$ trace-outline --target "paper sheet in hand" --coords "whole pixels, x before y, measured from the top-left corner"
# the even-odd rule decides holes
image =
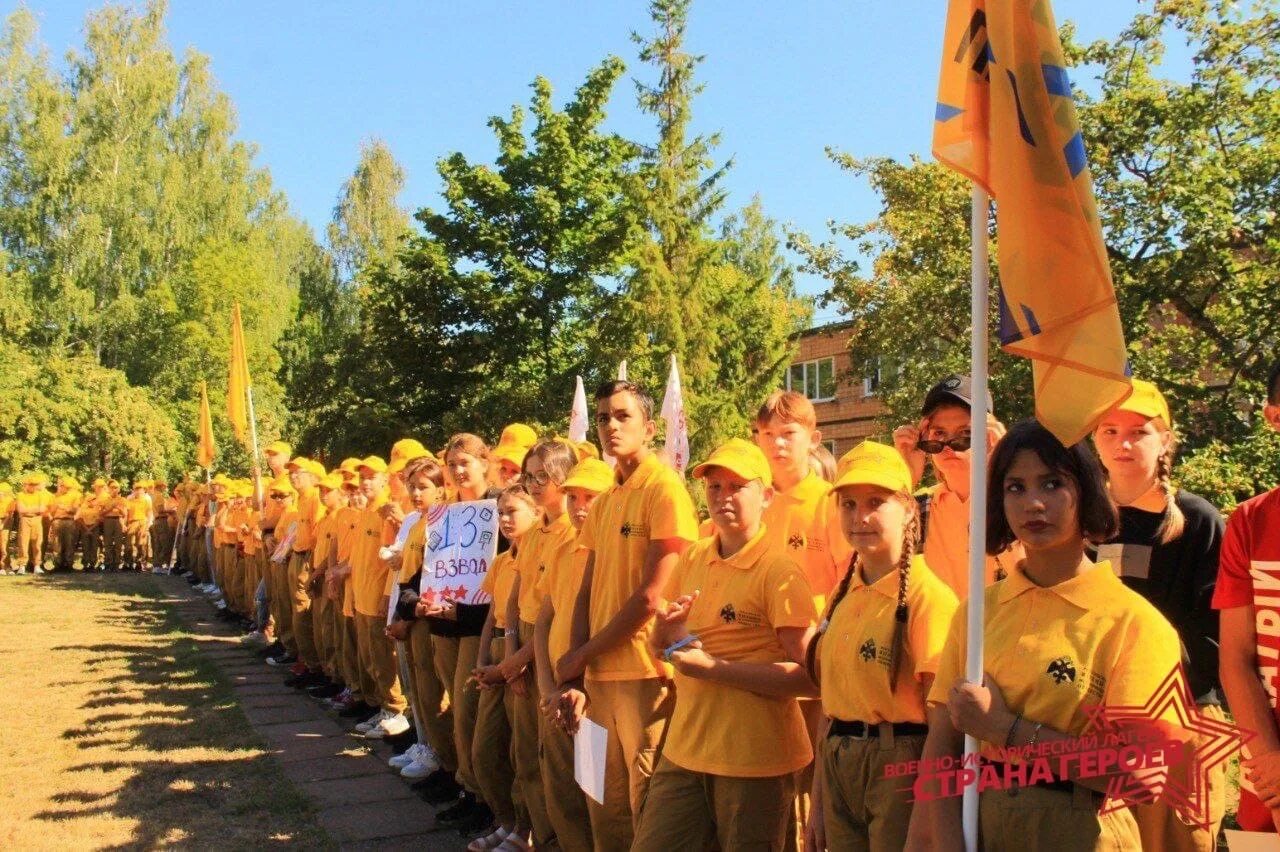
[[[606,729],[584,717],[574,738],[574,761],[575,779],[583,791],[598,803],[603,805],[608,734]]]
[[[490,601],[490,596],[479,589],[495,556],[497,544],[497,517],[496,500],[489,499],[436,506],[428,510],[426,536],[420,584],[420,595],[429,604],[447,600],[469,604],[482,604]]]
[[[1231,830],[1224,830],[1230,852],[1273,852],[1278,847],[1276,834],[1271,832],[1250,832]]]

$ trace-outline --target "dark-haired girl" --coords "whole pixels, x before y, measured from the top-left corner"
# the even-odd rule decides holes
[[[1126,783],[1158,781],[1160,769],[1144,763],[1103,775],[1081,775],[1082,761],[1068,761],[1066,775],[1020,784],[1004,760],[1017,761],[1007,750],[1073,740],[1087,732],[1091,706],[1143,706],[1180,662],[1177,633],[1152,605],[1121,582],[1108,562],[1093,563],[1086,553],[1086,542],[1104,542],[1117,532],[1118,516],[1096,457],[1082,444],[1065,447],[1032,419],[1016,425],[996,448],[989,471],[987,551],[995,553],[1017,538],[1026,554],[1006,579],[986,589],[984,619],[985,683],[965,681],[967,606],[957,611],[929,699],[929,730],[924,761],[959,761],[965,733],[979,739],[981,755],[1008,784],[979,792],[979,843],[985,850],[1140,850],[1137,825],[1129,808],[1099,812],[1109,781],[1121,775]],[[962,849],[961,798],[944,790],[939,778],[922,779],[914,820],[929,822],[935,849]]]
[[[906,845],[912,808],[911,798],[903,793],[915,776],[888,774],[885,769],[918,761],[925,742],[925,702],[951,618],[958,605],[956,596],[928,567],[916,552],[918,536],[917,503],[911,494],[911,473],[895,449],[867,440],[844,457],[835,487],[842,529],[855,555],[830,601],[818,635],[810,645],[810,671],[817,675],[825,718],[825,735],[820,738],[808,832],[809,848],[851,850],[900,850]]]

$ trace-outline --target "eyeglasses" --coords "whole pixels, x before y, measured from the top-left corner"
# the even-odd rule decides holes
[[[929,455],[941,453],[945,446],[956,452],[963,452],[971,449],[971,436],[963,435],[944,441],[938,440],[920,439],[917,443],[917,448]]]
[[[549,484],[553,481],[551,475],[545,471],[540,471],[537,473],[526,473],[521,476],[521,479],[530,481],[540,486],[545,486]]]

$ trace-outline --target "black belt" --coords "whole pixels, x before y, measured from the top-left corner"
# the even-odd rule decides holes
[[[851,737],[858,739],[879,738],[881,730],[880,724],[870,724],[859,721],[848,721],[836,719],[832,719],[827,736]],[[921,723],[895,723],[890,726],[895,737],[918,736],[928,735],[928,726]]]
[[[491,635],[493,639],[505,638],[506,634],[505,628],[493,627],[491,631]]]
[[[263,528],[262,532],[265,534],[274,532],[274,527],[270,528]]]

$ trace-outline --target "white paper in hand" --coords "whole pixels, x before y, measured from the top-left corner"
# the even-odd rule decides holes
[[[574,738],[574,763],[575,779],[585,794],[600,804],[604,804],[605,771],[608,742],[608,733],[606,729],[584,717]]]

